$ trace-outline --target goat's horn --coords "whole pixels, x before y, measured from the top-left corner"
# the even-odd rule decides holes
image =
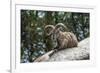
[[[67,27],[62,23],[58,23],[55,27],[55,29],[57,29],[61,27],[63,27],[66,31]]]
[[[55,28],[55,26],[51,25],[46,25],[44,28],[45,30],[49,28],[51,28],[51,31],[47,34],[46,32],[47,36],[51,35],[53,31]]]

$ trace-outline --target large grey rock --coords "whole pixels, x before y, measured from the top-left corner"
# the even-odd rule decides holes
[[[90,52],[89,42],[89,38],[85,38],[87,39],[81,41],[81,42],[78,43],[78,47],[71,48],[67,48],[63,50],[59,51],[55,53],[50,57],[48,61],[61,61],[74,60],[89,60]]]

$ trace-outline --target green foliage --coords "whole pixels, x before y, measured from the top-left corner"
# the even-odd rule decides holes
[[[51,38],[49,42],[46,42],[47,38],[46,40],[44,29],[45,25],[57,25],[55,24],[62,22],[60,23],[64,23],[67,26],[68,30],[69,31],[74,33],[75,34],[76,34],[78,41],[80,41],[87,37],[89,37],[89,32],[90,34],[89,27],[89,22],[90,18],[89,17],[89,13],[85,13],[71,12],[64,12],[48,11],[44,11],[28,10],[22,10],[20,11],[21,15],[21,63],[32,62],[33,60],[31,59],[34,59],[39,56],[43,55],[45,53],[51,49],[49,48],[53,48],[54,47],[54,43],[50,43],[52,42]]]

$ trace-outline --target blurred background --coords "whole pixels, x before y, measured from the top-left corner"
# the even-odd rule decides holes
[[[80,41],[88,37],[89,37],[90,33],[90,28],[88,27],[90,27],[89,23],[90,19],[90,14],[88,13],[71,12],[67,12],[59,11],[61,12],[51,11],[44,11],[28,10],[22,10],[20,11],[21,15],[21,56],[20,54],[21,58],[21,63],[28,63],[33,62],[34,59],[44,54],[49,51],[49,48],[51,48],[55,45],[51,44],[50,45],[51,40],[47,43],[45,43],[45,36],[44,27],[47,25],[56,25],[58,23],[62,23],[66,25],[68,29],[68,31],[73,32],[77,37],[78,41]]]

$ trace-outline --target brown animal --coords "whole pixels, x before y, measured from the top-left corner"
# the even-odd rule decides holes
[[[68,28],[64,25],[65,24],[59,23],[55,26],[55,29],[51,31],[49,35],[55,35],[56,37],[57,43],[57,47],[55,48],[59,50],[63,49],[75,47],[77,47],[78,43],[76,36],[71,32],[63,32],[62,33],[61,28],[66,28],[64,29]]]

